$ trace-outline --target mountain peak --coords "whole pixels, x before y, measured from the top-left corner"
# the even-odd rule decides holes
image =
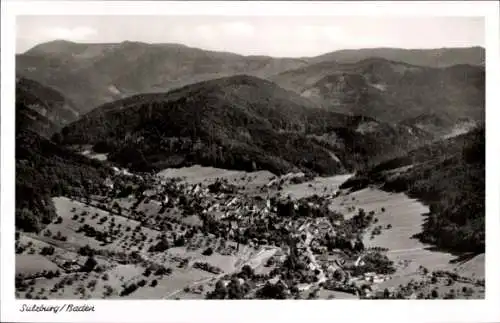
[[[83,45],[78,43],[67,40],[60,39],[55,40],[39,44],[26,51],[24,54],[41,54],[58,53],[67,51],[68,49]]]

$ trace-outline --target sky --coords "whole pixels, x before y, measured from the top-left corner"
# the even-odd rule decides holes
[[[101,16],[17,16],[16,52],[21,53],[40,43],[58,39],[87,43],[112,43],[126,41],[137,41],[149,43],[180,43],[185,45],[209,50],[226,51],[247,55],[266,55],[280,57],[294,57],[313,56],[341,49],[371,48],[375,47],[428,48],[485,46],[484,17],[387,17],[373,16],[361,17],[353,16],[345,17],[333,16],[329,17],[285,16],[249,16],[245,17],[227,16]]]

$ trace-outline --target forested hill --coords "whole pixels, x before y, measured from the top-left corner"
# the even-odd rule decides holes
[[[22,129],[30,129],[43,136],[49,137],[55,132],[59,130],[65,125],[75,120],[79,117],[79,113],[75,109],[74,104],[57,91],[51,88],[32,80],[20,77],[16,79],[16,125]]]
[[[474,67],[484,65],[485,49],[480,47],[408,50],[395,48],[374,48],[336,51],[315,57],[293,58],[280,58],[264,56],[244,56],[232,53],[211,51],[190,47],[180,44],[152,44],[130,41],[102,44],[78,43],[60,40],[56,40],[40,44],[22,54],[16,55],[16,70],[19,75],[32,79],[58,90],[74,102],[78,111],[83,114],[105,103],[140,93],[165,92],[186,85],[217,78],[245,74],[273,80],[285,87],[291,82],[298,80],[295,73],[305,67],[308,81],[295,83],[305,91],[321,91],[320,96],[328,99],[331,95],[325,92],[325,86],[331,82],[324,80],[316,84],[321,78],[339,71],[334,65],[355,66],[360,62],[376,58],[382,61],[400,62],[396,69],[400,71],[401,64],[435,68],[446,68],[456,65],[468,65]],[[391,75],[384,73],[390,70],[377,64],[373,70],[373,79],[381,81],[376,83],[389,83]],[[404,80],[412,81],[415,77],[414,73],[409,73],[407,77],[399,76]],[[431,100],[433,98],[422,93],[424,99]],[[443,97],[439,96],[433,100],[443,101]],[[428,84],[431,91],[436,84]],[[368,115],[378,119],[382,116]],[[346,95],[347,102],[352,96]],[[460,80],[460,72],[455,76]],[[406,96],[411,95],[407,90]]]
[[[56,214],[51,200],[52,196],[71,194],[82,195],[87,191],[95,189],[110,170],[101,163],[76,154],[53,143],[47,137],[67,123],[76,119],[77,114],[71,109],[71,103],[64,98],[61,94],[36,82],[25,79],[18,79],[16,86],[16,183],[16,228],[28,231],[37,231],[45,224],[49,223]]]
[[[413,151],[406,155],[381,164],[343,184],[343,188],[352,188],[359,189],[371,184],[383,184],[383,189],[391,191],[406,192],[411,196],[418,198],[430,206],[430,212],[426,217],[422,232],[415,237],[421,240],[452,251],[463,251],[484,252],[485,242],[485,129],[481,127],[467,134],[439,142]]]
[[[140,95],[103,105],[86,115],[80,120],[64,128],[61,134],[54,137],[55,141],[70,145],[93,145],[96,151],[108,153],[111,160],[136,170],[152,170],[194,164],[200,164],[233,169],[266,169],[278,174],[300,170],[324,175],[340,173],[363,167],[376,160],[399,151],[409,149],[430,138],[429,134],[414,127],[380,122],[372,118],[339,114],[318,107],[307,99],[281,88],[274,83],[251,76],[239,75],[199,83],[166,93]]]
[[[51,196],[70,195],[76,195],[83,196],[89,192],[98,188],[108,174],[112,174],[110,170],[99,162],[74,153],[58,146],[32,131],[19,129],[16,133],[16,228],[31,231],[37,231],[45,224],[49,223],[56,214],[51,200]]]

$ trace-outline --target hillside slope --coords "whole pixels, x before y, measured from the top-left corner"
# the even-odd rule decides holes
[[[431,124],[419,122],[423,127],[438,126],[433,119],[425,116],[433,115],[441,120],[438,128],[452,127],[460,120],[484,121],[485,73],[483,66],[459,65],[441,69],[418,66],[377,58],[370,58],[351,64],[341,64],[329,61],[315,64],[284,72],[270,78],[276,83],[334,111],[356,115],[363,115],[387,121],[398,122],[409,121],[417,117]]]
[[[474,130],[466,134],[414,150],[403,156],[383,163],[362,173],[343,184],[341,188],[350,188],[359,189],[371,184],[382,184],[382,188],[389,191],[404,192],[425,202],[430,206],[422,232],[415,237],[425,242],[433,244],[439,247],[454,251],[461,251],[484,252],[485,238],[485,132],[483,127]]]
[[[30,129],[43,136],[49,137],[55,132],[59,130],[65,125],[77,119],[79,115],[75,109],[74,104],[57,91],[32,80],[24,78],[16,78],[16,119],[17,125],[23,129]]]
[[[61,94],[36,82],[25,79],[18,79],[16,86],[16,149],[15,153],[16,161],[16,229],[28,231],[37,231],[52,220],[56,214],[52,202],[51,197],[55,195],[73,194],[82,195],[96,189],[110,171],[97,161],[92,161],[56,145],[48,139],[51,134],[58,130],[65,124],[76,119],[77,115],[72,109],[71,103],[64,98]]]
[[[106,175],[110,173],[109,169],[98,162],[76,154],[59,147],[49,140],[30,130],[17,130],[16,137],[16,229],[28,231],[37,231],[52,220],[56,214],[50,197],[71,194],[83,196],[87,193],[99,187]]]
[[[381,158],[401,149],[407,149],[431,137],[416,128],[382,123],[370,118],[352,117],[318,108],[308,100],[267,81],[255,77],[241,75],[197,83],[168,93],[140,95],[104,105],[87,114],[80,120],[64,128],[62,132],[63,143],[73,145],[94,144],[96,150],[110,153],[109,158],[123,165],[140,170],[158,169],[199,163],[217,167],[243,169],[265,169],[278,173],[301,170],[321,174],[337,174],[366,165],[374,159]]]

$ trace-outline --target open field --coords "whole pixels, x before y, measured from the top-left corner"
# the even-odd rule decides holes
[[[485,279],[485,254],[480,254],[468,260],[458,264],[456,270],[459,274],[470,277],[476,277],[480,279]]]
[[[235,185],[241,185],[248,190],[257,188],[267,184],[272,178],[276,178],[276,176],[270,172],[266,171],[261,171],[251,172],[228,170],[218,168],[195,165],[196,166],[186,167],[175,169],[166,169],[158,173],[158,176],[165,178],[182,178],[186,183],[193,184],[203,183],[206,184],[212,183],[219,179],[223,179],[228,181],[228,183]]]
[[[348,174],[346,175],[342,175],[330,177],[318,177],[310,181],[298,184],[292,184],[286,185],[280,193],[280,195],[285,197],[290,196],[295,199],[299,199],[311,196],[316,194],[321,196],[322,195],[333,194],[337,191],[339,186],[352,176],[352,174]]]
[[[430,246],[423,244],[416,239],[411,238],[414,234],[419,233],[424,219],[423,214],[428,213],[428,207],[416,200],[410,198],[404,194],[400,193],[389,193],[376,189],[370,188],[365,189],[340,197],[332,203],[332,207],[340,211],[344,211],[350,207],[355,207],[356,211],[347,213],[343,213],[348,216],[353,215],[360,207],[367,212],[374,211],[378,222],[371,225],[366,234],[363,241],[366,246],[381,247],[389,249],[388,254],[389,258],[396,262],[408,260],[422,266],[434,269],[448,270],[456,268],[458,266],[448,263],[457,257],[453,255],[445,252],[429,250]],[[372,237],[371,233],[376,226],[382,226],[381,233]],[[411,272],[414,268],[410,265],[405,272]],[[480,276],[480,272],[475,274]],[[387,228],[388,224],[392,227]]]
[[[25,275],[26,276],[30,276],[38,273],[45,270],[56,270],[60,268],[57,265],[46,258],[40,255],[35,254],[31,255],[16,255],[16,273]]]
[[[108,212],[95,207],[89,206],[77,201],[71,200],[67,198],[62,197],[53,199],[58,215],[62,217],[63,221],[58,224],[54,223],[49,225],[46,230],[50,230],[54,234],[57,232],[61,232],[63,236],[68,237],[67,243],[77,246],[81,246],[90,245],[92,248],[105,250],[116,251],[146,250],[151,244],[150,239],[155,240],[160,232],[141,226],[139,222],[122,216],[112,215]],[[87,224],[93,227],[97,227],[101,230],[104,229],[109,230],[112,222],[114,225],[114,230],[118,230],[118,238],[111,243],[106,245],[90,237],[85,236],[84,232],[77,232],[81,226]],[[78,220],[74,219],[75,215],[79,215]],[[134,233],[138,227],[140,230]]]
[[[397,271],[390,280],[380,283],[377,287],[381,289],[392,288],[406,284],[412,280],[420,278],[419,269],[421,265],[431,271],[436,271],[440,270],[454,272],[461,276],[465,276],[474,279],[484,279],[484,255],[480,255],[461,263],[453,263],[459,257],[443,251],[435,250],[430,246],[424,244],[411,236],[419,232],[424,219],[423,215],[429,211],[427,207],[420,202],[401,193],[389,193],[373,188],[368,188],[349,194],[340,197],[332,203],[331,207],[342,212],[349,217],[355,214],[360,207],[367,212],[374,211],[377,222],[369,227],[363,238],[363,243],[368,247],[380,247],[388,249],[387,256],[397,265]],[[376,227],[381,227],[380,234],[371,234]],[[451,288],[442,285],[439,289],[442,293]],[[480,293],[475,295],[480,298],[485,296]]]
[[[158,286],[154,288],[150,287],[142,288],[127,297],[129,299],[159,299],[170,298],[170,295],[178,291],[180,292],[187,286],[197,281],[213,277],[214,275],[198,269],[190,268],[189,269],[176,271],[173,274],[158,281]]]

